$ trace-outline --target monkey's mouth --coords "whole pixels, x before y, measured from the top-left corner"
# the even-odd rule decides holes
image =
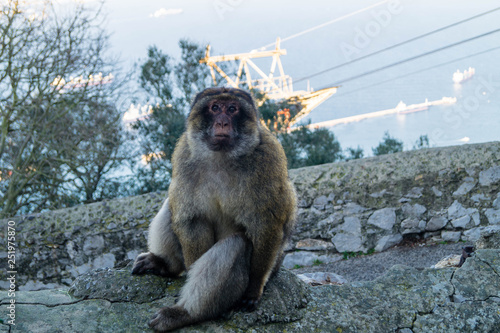
[[[214,135],[210,141],[209,139],[209,148],[214,151],[227,151],[233,148],[233,141],[230,135],[222,134],[217,134],[219,135]]]

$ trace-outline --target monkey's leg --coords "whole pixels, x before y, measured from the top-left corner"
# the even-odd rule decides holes
[[[148,241],[149,252],[140,254],[136,259],[132,270],[132,274],[141,274],[150,273],[162,276],[178,276],[184,269],[184,265],[180,243],[177,237],[172,230],[171,221],[171,217],[168,206],[168,197],[159,212],[153,220],[149,228]]]
[[[281,257],[283,238],[283,233],[279,230],[272,230],[268,229],[260,234],[259,237],[252,238],[253,248],[251,259],[249,284],[242,301],[242,308],[248,311],[253,311],[256,307],[262,295],[265,285],[279,260]]]
[[[216,317],[233,307],[241,298],[247,287],[249,276],[251,245],[243,234],[235,234],[218,242],[192,265],[188,273],[187,281],[181,292],[180,300],[175,306],[162,308],[155,314],[149,324],[151,328],[160,331],[166,331]]]

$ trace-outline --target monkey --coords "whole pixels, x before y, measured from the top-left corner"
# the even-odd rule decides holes
[[[462,255],[461,255],[459,263],[458,262],[457,267],[460,267],[465,263],[466,259],[472,256],[474,251],[474,247],[472,246],[466,246],[462,247]]]
[[[281,267],[285,247],[291,236],[296,218],[296,193],[288,176],[286,156],[281,145],[274,135],[260,123],[260,114],[250,93],[240,89],[217,87],[207,89],[195,95],[186,123],[186,129],[176,144],[172,159],[172,175],[167,198],[150,225],[148,237],[148,252],[140,254],[133,263],[132,274],[155,274],[167,277],[175,277],[186,271],[187,279],[181,291],[178,301],[174,306],[161,308],[150,320],[149,326],[157,331],[166,331],[214,318],[236,307],[249,311],[254,310],[257,306],[269,277]]]

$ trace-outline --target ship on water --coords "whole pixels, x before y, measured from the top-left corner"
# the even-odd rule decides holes
[[[471,78],[475,73],[475,68],[469,67],[469,69],[465,70],[462,72],[459,71],[461,70],[457,70],[453,75],[453,81],[455,84],[459,84]]]
[[[426,98],[424,103],[415,104],[407,105],[402,101],[400,101],[397,105],[395,109],[396,110],[398,114],[403,114],[427,110],[429,109],[429,106],[436,105],[448,104],[452,104],[456,103],[457,98],[453,97],[443,97],[442,99],[437,101],[429,102],[427,98]]]
[[[415,104],[407,105],[403,102],[401,100],[395,108],[385,110],[362,114],[315,123],[310,124],[305,126],[312,129],[317,128],[332,127],[337,125],[360,121],[366,119],[384,116],[392,114],[402,114],[419,111],[426,110],[431,106],[444,105],[450,105],[456,103],[457,99],[456,97],[443,97],[442,99],[429,102],[427,98],[424,103]],[[294,126],[290,130],[295,130],[299,128],[299,126]]]
[[[424,103],[408,105],[402,101],[401,101],[397,104],[396,109],[398,114],[403,114],[415,112],[420,111],[428,110],[430,104],[429,103],[427,98]]]

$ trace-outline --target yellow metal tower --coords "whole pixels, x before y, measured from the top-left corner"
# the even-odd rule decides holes
[[[292,78],[284,73],[283,67],[280,58],[281,55],[286,55],[286,50],[280,48],[280,40],[278,37],[275,50],[269,51],[254,51],[246,53],[218,56],[210,56],[210,45],[207,45],[205,58],[201,59],[199,63],[206,63],[209,67],[214,84],[217,84],[216,75],[216,71],[224,78],[231,87],[239,88],[241,84],[246,84],[246,88],[251,89],[257,89],[264,93],[270,99],[290,99],[299,103],[303,107],[298,113],[290,122],[290,126],[295,124],[323,102],[336,93],[338,87],[332,87],[323,89],[316,91],[293,91]],[[234,79],[230,78],[217,64],[217,63],[227,61],[239,61],[238,71]],[[272,61],[269,74],[264,73],[251,59],[256,58],[264,58],[266,57],[272,57]],[[252,81],[252,74],[250,71],[250,66],[260,77]],[[275,76],[276,67],[278,67],[278,76]],[[241,79],[244,73],[244,80]]]

